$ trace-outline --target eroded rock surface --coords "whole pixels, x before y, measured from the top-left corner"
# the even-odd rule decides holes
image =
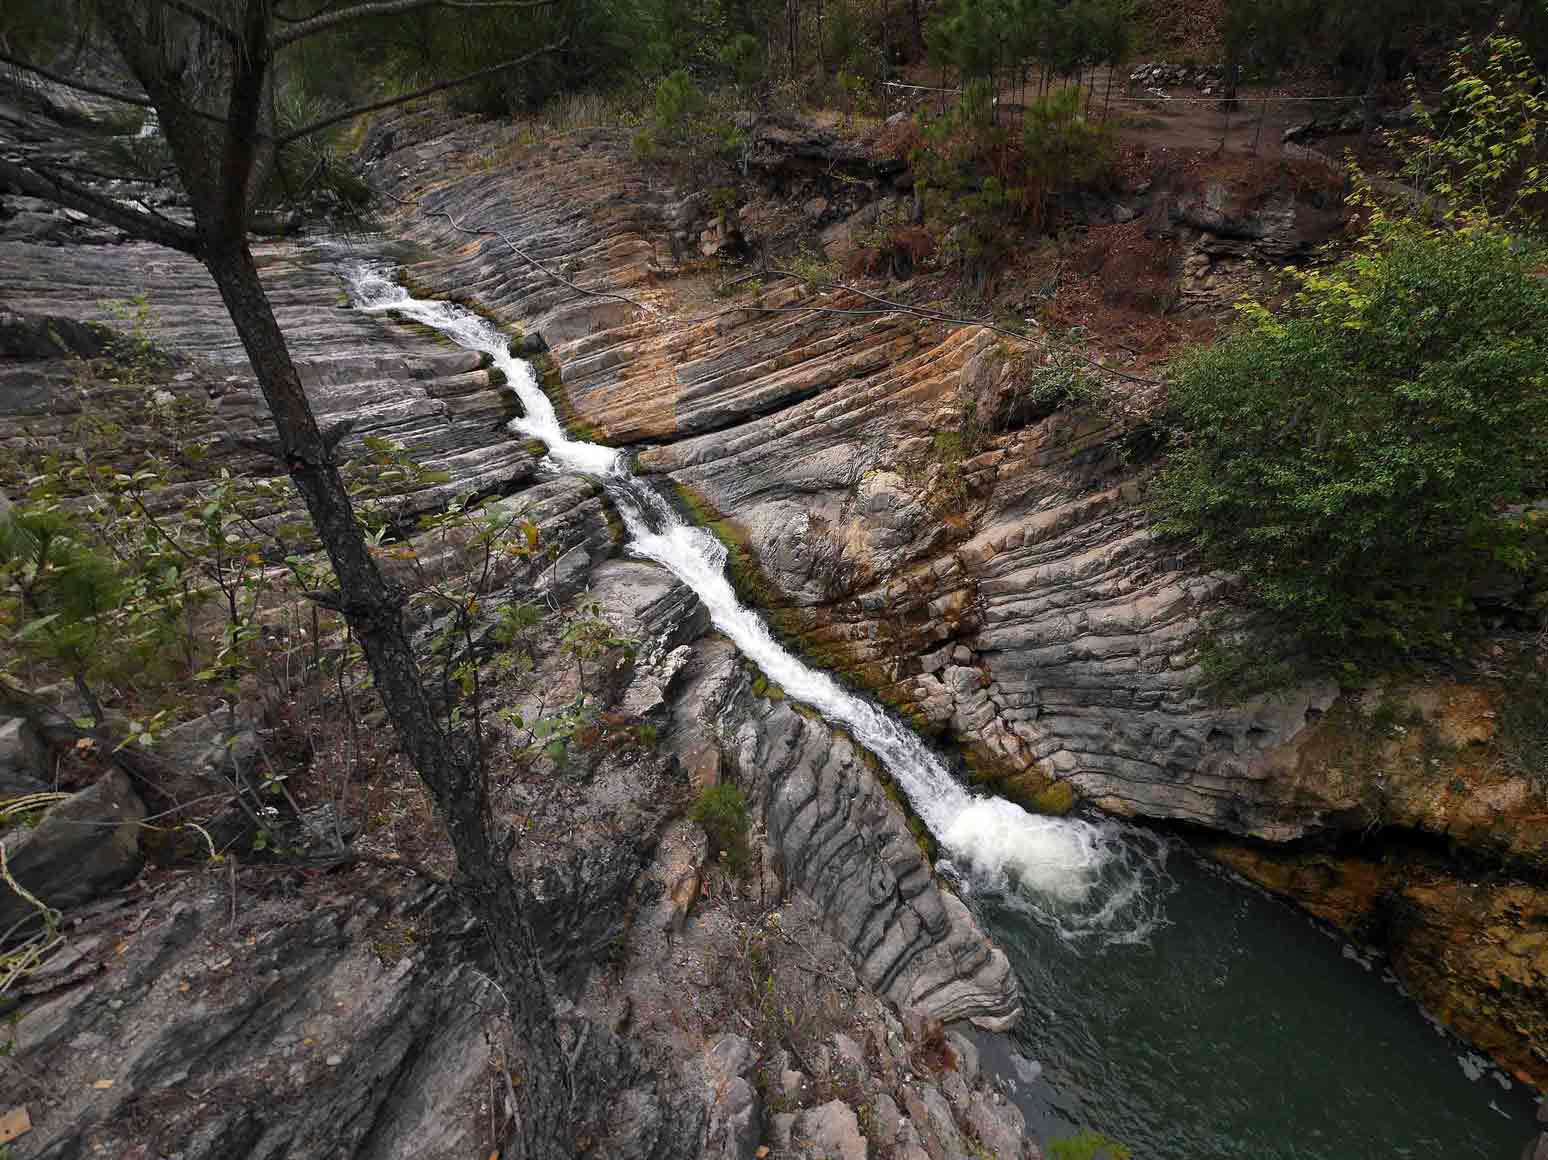
[[[688,742],[705,731],[715,731],[738,778],[756,802],[781,879],[814,900],[829,933],[854,955],[857,971],[868,987],[904,1007],[915,1007],[944,1020],[974,1019],[993,1025],[1019,1014],[1019,989],[1003,953],[988,943],[961,902],[939,886],[897,806],[883,790],[879,766],[848,737],[784,700],[764,699],[728,644],[714,641],[704,648],[701,673],[684,691],[676,729]]]
[[[524,335],[562,412],[600,439],[636,445],[638,467],[674,487],[732,543],[738,576],[800,647],[963,748],[978,773],[1035,797],[1055,787],[1131,816],[1177,819],[1276,842],[1346,825],[1360,786],[1313,792],[1288,753],[1335,701],[1332,687],[1307,687],[1223,708],[1201,692],[1191,644],[1220,587],[1150,535],[1117,425],[1077,412],[1029,406],[1012,352],[997,335],[780,278],[728,303],[692,263],[727,232],[700,197],[681,195],[632,165],[623,135],[597,131],[525,146],[508,126],[402,112],[382,119],[364,146],[370,181],[403,199],[390,228],[414,245],[406,280],[423,293],[471,300]],[[368,434],[392,436],[455,482],[413,498],[424,509],[466,491],[489,493],[539,523],[556,559],[500,574],[511,593],[537,591],[561,603],[589,591],[642,647],[606,673],[610,697],[662,731],[662,754],[617,761],[564,789],[574,819],[533,835],[537,899],[565,990],[614,1044],[652,1044],[644,1064],[619,1045],[620,1093],[606,1155],[746,1154],[755,1117],[793,1148],[820,1138],[841,1153],[873,1141],[911,1158],[977,1147],[1012,1156],[1025,1147],[1021,1124],[967,1077],[911,1083],[917,1058],[878,1003],[867,1026],[884,1028],[853,1065],[854,1026],[820,1059],[765,1041],[765,1076],[790,1102],[766,1105],[734,1042],[738,1008],[726,998],[774,904],[804,916],[794,934],[839,1002],[886,1000],[919,1013],[998,1024],[1016,1013],[1016,982],[963,906],[939,885],[864,753],[848,738],[755,686],[688,592],[654,565],[623,560],[604,494],[587,479],[541,476],[535,452],[504,433],[513,403],[476,358],[394,320],[347,309],[336,249],[277,244],[260,247],[265,280],[322,421],[353,420],[346,455]],[[19,1155],[68,1155],[91,1136],[128,1147],[156,1123],[188,1157],[287,1153],[458,1156],[487,1142],[488,1068],[498,1033],[466,930],[448,927],[406,956],[367,947],[373,932],[441,913],[415,889],[387,884],[360,918],[340,894],[297,916],[267,897],[236,920],[218,886],[192,879],[127,919],[104,911],[100,949],[79,952],[80,985],[28,1013],[20,1058],[41,1073],[70,1050],[94,1065],[119,1035],[136,1049],[103,1089],[82,1070],[34,1090],[40,1127]],[[203,393],[223,435],[261,434],[267,416],[204,272],[179,256],[106,238],[62,247],[29,208],[20,228],[0,229],[0,441],[61,446],[90,394],[72,358],[129,322],[101,298],[146,293],[145,332],[179,359],[166,390]],[[755,883],[726,881],[691,827],[667,820],[697,788],[725,775],[748,787],[766,858]],[[1415,959],[1464,975],[1499,971],[1528,1000],[1542,992],[1531,943],[1486,962],[1438,942],[1413,941]],[[1275,222],[1243,226],[1230,260],[1296,245],[1297,209],[1273,206]],[[863,1134],[842,1091],[845,1058],[878,1095]],[[1419,925],[1467,910],[1444,882],[1413,902]],[[1221,239],[1233,229],[1208,201],[1178,210],[1179,226]],[[1529,1009],[1476,1004],[1470,1027],[1513,1021],[1539,1037]],[[314,1011],[299,995],[339,996],[339,1011]],[[1492,916],[1514,896],[1494,893],[1471,909]],[[240,470],[274,471],[252,455],[228,460]],[[197,1084],[199,1050],[222,1058]],[[242,1082],[270,1083],[255,1110]],[[121,965],[106,953],[130,933]]]
[[[479,129],[403,146],[411,125],[399,132],[400,151],[380,165],[417,196],[398,226],[440,256],[412,267],[413,281],[436,293],[466,295],[548,341],[556,389],[590,429],[615,442],[662,442],[639,455],[641,469],[663,475],[729,524],[786,613],[782,620],[821,659],[835,661],[905,711],[980,746],[987,761],[1068,781],[1083,794],[1124,813],[1179,818],[1261,836],[1288,837],[1306,824],[1260,770],[1261,758],[1329,704],[1332,690],[1313,688],[1226,710],[1200,695],[1189,643],[1219,581],[1199,576],[1154,543],[1113,446],[1116,428],[1061,412],[994,435],[963,454],[964,415],[1013,411],[1010,359],[999,338],[978,328],[952,328],[899,311],[854,316],[799,308],[883,309],[854,295],[819,293],[785,280],[744,301],[701,308],[651,260],[678,204],[663,192],[646,196],[614,143],[601,136],[537,148],[496,183],[487,174],[449,180],[417,158],[479,148]],[[467,242],[439,214],[519,239],[526,254],[591,292],[625,294],[642,305],[580,295],[511,251],[499,235]]]
[[[578,1026],[615,1059],[617,1097],[591,1148],[604,1156],[699,1155],[709,1132],[738,1154],[764,1129],[755,1104],[700,1083],[699,1046],[663,1032],[643,1037],[603,1025],[590,999],[621,971],[646,969],[704,924],[703,856],[662,828],[690,797],[678,751],[719,769],[743,756],[780,887],[807,894],[813,944],[822,939],[833,971],[857,969],[855,985],[937,1017],[1006,1021],[1016,1013],[1016,982],[966,910],[941,888],[859,749],[824,725],[759,697],[691,594],[656,565],[619,559],[619,528],[598,485],[578,476],[538,476],[534,451],[503,431],[513,406],[476,358],[396,320],[346,309],[337,251],[278,243],[261,249],[264,277],[322,422],[352,421],[345,455],[369,434],[393,438],[453,483],[409,498],[408,513],[470,491],[498,493],[501,509],[537,523],[550,558],[498,563],[489,600],[590,601],[639,647],[592,665],[604,702],[663,731],[658,753],[627,751],[575,769],[559,787],[509,786],[500,806],[528,818],[520,853],[529,875],[532,914]],[[295,876],[273,890],[249,874],[172,871],[88,910],[66,899],[67,954],[28,991],[7,1073],[24,1076],[34,1130],[18,1142],[19,1156],[73,1156],[86,1147],[203,1157],[345,1154],[447,1157],[489,1149],[507,1105],[498,1074],[500,1022],[473,931],[448,899],[398,872],[330,890],[329,880]],[[199,267],[175,255],[131,245],[40,247],[34,238],[0,233],[5,313],[2,373],[9,388],[2,438],[25,453],[68,445],[82,410],[120,404],[125,383],[103,385],[128,340],[149,339],[157,357],[134,365],[130,388],[211,399],[214,409],[196,438],[262,436],[267,415],[216,296]],[[629,220],[670,221],[673,205],[624,182],[616,204],[644,206],[597,226],[548,192],[549,249],[590,244],[611,273],[643,256],[627,236]],[[570,303],[539,275],[541,334],[559,348],[615,317]],[[657,851],[671,863],[673,910],[662,922],[638,922]],[[426,538],[419,561],[431,573],[454,564],[455,546]],[[114,306],[100,297],[129,271],[145,307]],[[726,689],[709,713],[681,713],[707,679]],[[181,760],[191,778],[209,779],[201,732]],[[272,474],[263,457],[246,450],[221,458],[220,466]],[[554,663],[546,695],[562,697],[576,676]],[[140,834],[131,824],[124,850],[138,866]]]
[[[1494,847],[1527,848],[1540,827],[1518,789],[1502,782],[1478,796],[1437,787],[1389,793],[1374,767],[1329,780],[1294,755],[1308,730],[1335,707],[1338,689],[1318,683],[1225,706],[1204,692],[1194,658],[1204,619],[1217,607],[1222,579],[1201,574],[1149,531],[1123,426],[1078,411],[1031,405],[1013,345],[983,329],[943,324],[868,300],[777,279],[730,302],[717,302],[679,266],[670,238],[683,234],[691,200],[645,188],[606,133],[550,142],[514,160],[505,181],[448,177],[429,158],[486,147],[476,130],[425,137],[384,161],[378,171],[417,199],[398,226],[440,255],[413,270],[429,291],[470,294],[505,318],[550,340],[549,386],[589,429],[612,441],[644,443],[637,466],[670,482],[733,546],[733,567],[787,636],[819,663],[876,692],[917,724],[960,744],[978,775],[1042,808],[1064,808],[1080,796],[1121,815],[1178,820],[1273,843],[1392,823]],[[1341,227],[1337,198],[1311,187],[1294,194],[1211,183],[1155,192],[1148,213],[1188,251],[1181,290],[1189,308],[1208,309]],[[639,305],[576,293],[492,236],[471,242],[432,213],[504,232],[551,270],[593,293],[625,295]],[[819,307],[886,311],[861,315],[814,312]],[[1496,820],[1503,795],[1512,796],[1504,829]],[[562,209],[543,191],[563,189]]]

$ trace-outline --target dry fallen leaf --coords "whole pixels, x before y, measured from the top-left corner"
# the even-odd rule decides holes
[[[185,980],[180,983],[177,990],[182,993],[188,993],[191,989],[191,984]]]
[[[769,1147],[766,1145],[761,1145],[754,1153],[756,1160],[762,1160],[769,1155],[770,1151]]]
[[[5,1144],[30,1131],[32,1127],[28,1108],[23,1105],[11,1109],[0,1115],[0,1144]]]
[[[95,1089],[102,1090],[111,1089],[114,1085],[115,1081],[111,1079],[98,1079],[92,1085]]]

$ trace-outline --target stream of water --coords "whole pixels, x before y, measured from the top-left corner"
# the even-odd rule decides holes
[[[1168,842],[1120,823],[1034,816],[1006,800],[972,794],[915,734],[884,711],[784,650],[755,611],[739,603],[725,570],[725,549],[708,531],[689,525],[617,450],[569,438],[528,363],[510,354],[506,337],[484,319],[453,304],[412,298],[387,268],[361,264],[345,271],[353,299],[363,311],[396,311],[490,357],[522,404],[524,415],[510,423],[512,434],[543,441],[552,470],[584,473],[602,481],[628,532],[630,552],[661,564],[697,594],[717,627],[784,692],[847,728],[881,760],[942,847],[939,869],[956,881],[1013,960],[1027,996],[1028,1018],[1014,1040],[991,1047],[1004,1074],[1022,1076],[1016,1097],[1043,1134],[1095,1125],[1130,1144],[1137,1157],[1185,1160],[1252,1156],[1269,1160],[1359,1160],[1380,1156],[1510,1157],[1530,1133],[1530,1101],[1497,1088],[1482,1100],[1456,1061],[1456,1045],[1431,1033],[1412,1004],[1316,935],[1289,910],[1169,855]],[[1349,1093],[1336,1101],[1324,1089]]]
[[[1142,941],[1154,925],[1165,893],[1163,864],[1140,853],[1120,825],[1034,816],[1007,800],[971,794],[913,732],[873,704],[847,690],[828,674],[812,669],[781,646],[758,614],[740,603],[726,573],[724,548],[709,531],[688,524],[652,486],[629,471],[627,457],[613,449],[569,438],[526,361],[510,355],[508,339],[484,318],[452,304],[414,298],[384,269],[360,265],[348,274],[356,304],[367,311],[392,311],[438,329],[460,345],[487,354],[518,397],[525,414],[509,424],[514,434],[544,442],[553,469],[585,473],[602,480],[629,533],[629,550],[666,568],[699,596],[715,626],[788,695],[819,710],[828,720],[846,727],[881,760],[938,841],[956,873],[975,891],[1009,900],[1031,918],[1071,940]]]

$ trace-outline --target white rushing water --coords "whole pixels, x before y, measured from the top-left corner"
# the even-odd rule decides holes
[[[725,548],[709,531],[691,525],[650,485],[631,473],[626,457],[614,449],[569,438],[528,363],[510,354],[506,337],[482,317],[450,303],[412,298],[385,269],[359,265],[346,273],[357,306],[365,311],[392,312],[436,328],[462,347],[487,353],[517,396],[525,415],[510,422],[510,431],[545,443],[551,468],[596,476],[603,482],[630,535],[629,550],[664,567],[690,588],[707,608],[716,627],[791,697],[817,709],[829,721],[843,725],[882,762],[934,836],[967,887],[998,894],[1070,939],[1128,942],[1143,940],[1158,921],[1166,886],[1163,845],[1119,825],[1032,815],[1008,800],[970,793],[911,730],[825,673],[809,667],[778,644],[759,615],[739,602],[725,570]]]

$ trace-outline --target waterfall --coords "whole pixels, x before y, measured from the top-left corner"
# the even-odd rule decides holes
[[[788,695],[850,730],[882,763],[941,846],[941,871],[954,874],[965,890],[991,893],[1072,941],[1129,942],[1143,941],[1159,921],[1167,887],[1164,843],[1117,823],[1053,818],[1030,814],[1008,800],[970,793],[916,735],[890,715],[785,650],[756,612],[740,603],[726,574],[724,546],[708,531],[691,525],[649,484],[632,473],[626,457],[614,449],[569,438],[527,362],[511,355],[506,337],[483,317],[450,303],[412,298],[387,269],[361,264],[344,272],[357,307],[369,312],[393,311],[434,328],[462,347],[486,353],[518,397],[525,415],[508,424],[512,433],[545,443],[549,468],[597,477],[603,484],[629,532],[629,550],[664,567],[699,596],[715,626]]]

